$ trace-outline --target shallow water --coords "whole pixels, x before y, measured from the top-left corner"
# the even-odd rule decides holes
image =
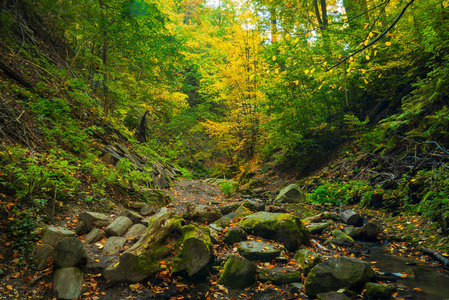
[[[438,267],[427,266],[423,263],[415,259],[393,255],[386,251],[383,246],[369,246],[370,252],[368,259],[375,262],[373,266],[379,270],[379,272],[391,273],[398,276],[397,283],[412,288],[418,288],[422,289],[422,292],[413,291],[413,297],[410,299],[423,300],[438,300],[449,299],[449,272]],[[407,296],[399,291],[399,296]],[[400,278],[405,274],[406,278]],[[410,264],[417,264],[415,265],[408,265]]]

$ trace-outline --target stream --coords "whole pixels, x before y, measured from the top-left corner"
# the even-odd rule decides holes
[[[397,277],[397,283],[405,286],[413,290],[413,295],[408,292],[398,290],[399,296],[407,299],[428,300],[438,300],[449,299],[449,272],[437,266],[433,267],[428,265],[413,258],[392,255],[386,250],[384,245],[372,244],[363,244],[368,248],[370,252],[368,256],[369,261],[374,261],[373,266],[378,269],[378,272],[382,272]],[[418,288],[423,291],[415,291],[414,288]]]

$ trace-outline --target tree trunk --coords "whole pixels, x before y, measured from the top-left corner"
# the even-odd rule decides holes
[[[348,225],[352,225],[358,227],[364,226],[363,225],[363,219],[359,214],[354,211],[350,210],[346,210],[341,213],[340,217],[343,222]]]
[[[104,30],[103,33],[103,47],[102,51],[103,73],[103,81],[102,85],[103,85],[104,108],[104,117],[108,117],[110,109],[111,105],[111,100],[108,94],[108,89],[107,84],[109,80],[108,63],[108,38],[106,30]],[[103,0],[99,0],[99,5],[101,9],[101,17],[104,23],[106,24],[106,17],[104,13],[105,9],[105,6]]]

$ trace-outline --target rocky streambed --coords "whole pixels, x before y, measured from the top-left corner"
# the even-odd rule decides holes
[[[297,186],[291,184],[272,201],[258,198],[245,198],[227,203],[223,200],[199,199],[193,202],[191,198],[175,201],[171,206],[156,209],[142,203],[133,203],[117,215],[108,215],[95,212],[83,212],[78,215],[75,228],[63,228],[49,227],[44,230],[42,244],[37,248],[36,265],[42,280],[52,281],[54,296],[60,299],[298,299],[387,299],[391,298],[426,299],[419,297],[431,294],[412,286],[408,287],[393,274],[383,270],[373,259],[380,258],[379,252],[370,246],[356,241],[375,243],[382,239],[382,222],[376,218],[367,219],[352,209],[319,212],[305,204],[303,194]]]

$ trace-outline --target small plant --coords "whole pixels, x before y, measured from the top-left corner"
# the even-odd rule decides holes
[[[224,180],[220,182],[219,185],[222,191],[225,195],[229,197],[230,196],[238,189],[238,184],[232,181]]]
[[[39,236],[30,233],[38,227],[38,223],[40,220],[36,215],[36,213],[32,210],[19,211],[17,210],[12,210],[14,217],[10,218],[6,228],[6,232],[10,240],[13,240],[13,245],[15,249],[20,250],[20,252],[23,256],[18,259],[23,260],[27,254],[32,252],[34,243],[39,239]]]

